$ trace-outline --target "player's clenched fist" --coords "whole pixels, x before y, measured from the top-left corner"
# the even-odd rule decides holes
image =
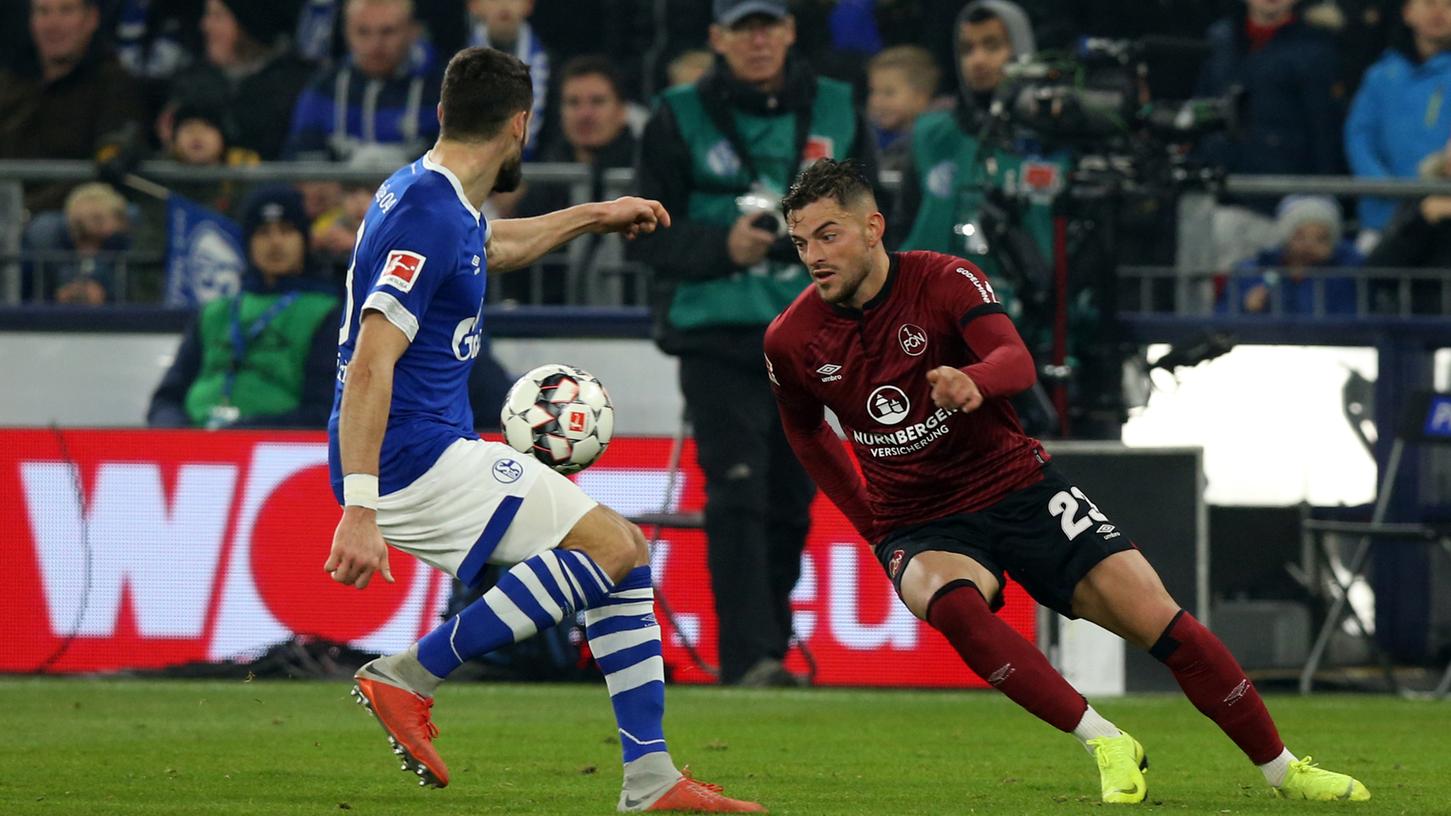
[[[601,204],[597,220],[598,232],[619,232],[628,239],[632,239],[641,233],[651,233],[659,226],[670,227],[670,215],[659,202],[655,200],[626,196]]]
[[[965,413],[970,413],[982,405],[983,395],[970,377],[961,370],[950,366],[940,366],[927,372],[927,380],[932,386],[931,396],[934,403],[940,408],[958,409]]]
[[[331,550],[324,568],[335,581],[362,589],[368,585],[374,572],[380,572],[385,580],[394,583],[388,563],[387,547],[379,531],[372,511],[357,507],[346,507],[335,533]]]

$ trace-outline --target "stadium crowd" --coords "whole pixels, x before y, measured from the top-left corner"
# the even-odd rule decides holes
[[[68,203],[74,184],[27,184],[25,250],[31,256],[160,251],[165,218],[125,181],[140,159],[160,157],[195,166],[240,166],[262,161],[319,160],[384,170],[417,157],[435,137],[439,77],[448,55],[464,45],[485,45],[515,54],[532,67],[534,106],[527,160],[586,164],[598,171],[632,164],[637,151],[652,155],[642,127],[663,89],[722,73],[725,53],[710,36],[714,12],[706,0],[673,1],[663,19],[644,0],[278,0],[5,0],[0,10],[0,159],[92,159],[102,181],[131,201],[100,240],[79,239],[78,201],[99,201],[99,187]],[[922,117],[970,119],[984,108],[1001,76],[1000,61],[1038,51],[1075,48],[1085,37],[1177,36],[1202,42],[1197,58],[1154,67],[1153,94],[1171,99],[1246,89],[1243,127],[1201,140],[1197,156],[1232,173],[1286,175],[1347,174],[1369,178],[1441,177],[1451,124],[1442,96],[1451,67],[1451,0],[1191,0],[1138,3],[1033,0],[986,4],[984,14],[1005,21],[1006,41],[967,53],[953,24],[965,4],[956,0],[793,0],[792,70],[848,82],[883,168],[907,170],[906,196],[922,195],[913,173],[913,123]],[[1405,204],[1381,198],[1314,203],[1264,200],[1227,201],[1215,212],[1220,310],[1302,312],[1313,299],[1297,294],[1302,266],[1433,265],[1447,209],[1445,196]],[[301,180],[313,250],[341,269],[371,190],[367,188]],[[25,277],[25,300],[96,304],[117,298],[106,258],[88,263],[69,260]],[[1283,214],[1314,209],[1321,247],[1297,264],[1274,253],[1291,240]],[[236,215],[244,192],[227,183],[196,183],[173,190],[218,211]],[[558,187],[498,198],[496,214],[528,214],[564,200]],[[564,302],[570,294],[553,278],[544,284],[510,281],[507,296],[521,301]],[[903,248],[936,246],[899,209],[894,217]],[[1283,283],[1284,297],[1265,298],[1265,275]],[[134,290],[127,299],[144,301],[159,285]]]

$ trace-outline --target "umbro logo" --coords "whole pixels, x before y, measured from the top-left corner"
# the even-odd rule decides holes
[[[1248,679],[1242,679],[1238,684],[1223,701],[1228,706],[1232,706],[1246,695],[1250,687]]]
[[[1114,525],[1105,523],[1100,525],[1097,529],[1097,534],[1106,540],[1110,540],[1119,536],[1120,534],[1116,529]]]
[[[816,371],[821,377],[821,382],[830,382],[842,379],[842,375],[838,373],[842,370],[842,366],[835,364],[828,363],[819,367]]]
[[[1000,685],[1008,679],[1015,671],[1015,667],[1011,663],[1007,663],[1002,666],[993,672],[986,678],[990,685],[995,687]]]

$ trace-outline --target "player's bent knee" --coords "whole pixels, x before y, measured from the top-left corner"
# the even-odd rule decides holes
[[[932,599],[945,587],[955,582],[969,582],[990,604],[1000,588],[996,577],[982,565],[970,558],[956,553],[928,551],[919,554],[908,562],[899,585],[899,595],[909,610],[919,619],[926,620]]]
[[[650,552],[649,545],[639,526],[630,521],[624,520],[634,545],[635,559],[634,567],[643,566],[650,564]]]
[[[623,579],[637,564],[638,543],[643,543],[643,537],[637,542],[638,529],[631,533],[633,525],[609,508],[599,505],[592,509],[581,518],[561,542],[560,547],[585,552],[614,582]]]

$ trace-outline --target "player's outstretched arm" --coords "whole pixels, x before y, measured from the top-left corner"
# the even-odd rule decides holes
[[[490,221],[491,235],[486,245],[489,272],[506,272],[529,266],[558,246],[587,233],[620,233],[630,240],[639,234],[654,232],[657,227],[670,227],[670,215],[658,201],[634,197],[623,197],[611,201],[582,204],[536,217]]]
[[[354,354],[347,367],[345,384],[339,412],[339,453],[344,480],[345,506],[324,568],[336,582],[365,588],[375,571],[381,572],[386,581],[393,582],[388,563],[387,549],[376,523],[377,485],[380,451],[390,408],[394,365],[409,346],[409,338],[378,311],[364,310]]]

